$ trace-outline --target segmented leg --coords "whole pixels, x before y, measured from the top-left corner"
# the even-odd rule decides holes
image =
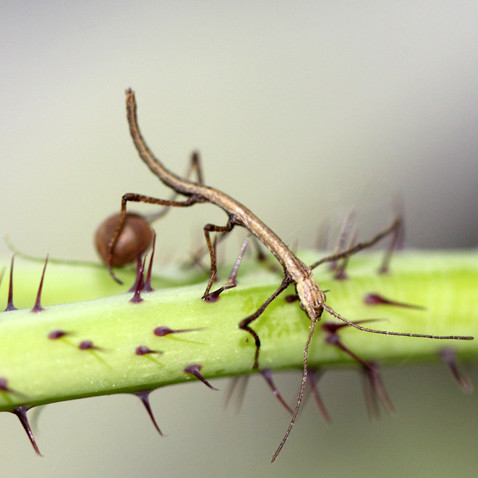
[[[111,266],[115,246],[121,233],[126,215],[128,202],[139,202],[166,206],[171,207],[189,207],[199,202],[203,202],[203,198],[193,195],[190,196],[184,201],[165,200],[134,193],[123,194],[121,206],[120,220],[113,236],[108,245],[108,255],[106,263],[109,273],[118,283],[122,284],[122,282],[114,273]]]
[[[228,233],[232,230],[235,224],[235,218],[231,215],[226,225],[224,226],[219,226],[212,224],[206,224],[203,229],[207,245],[209,252],[211,264],[211,268],[210,277],[206,288],[202,297],[205,301],[209,295],[212,286],[215,280],[217,273],[217,265],[215,249],[212,240],[211,242],[210,232]]]
[[[393,234],[401,228],[402,222],[401,218],[396,218],[389,226],[378,234],[368,241],[361,242],[345,250],[331,255],[323,258],[317,261],[310,265],[310,269],[314,269],[320,265],[327,262],[332,262],[341,259],[345,258],[360,251],[371,247],[388,235]]]
[[[256,331],[249,326],[254,321],[261,315],[271,302],[283,292],[292,282],[289,277],[285,277],[279,287],[254,313],[247,317],[242,320],[239,324],[239,328],[248,332],[254,339],[256,348],[253,367],[254,369],[258,369],[258,361],[260,348],[261,344],[260,339]]]
[[[195,151],[191,154],[190,162],[188,168],[184,177],[187,180],[189,180],[195,171],[197,180],[197,184],[204,185],[203,179],[203,175],[199,152]],[[160,211],[147,215],[146,218],[150,224],[160,218],[166,215],[169,210],[169,206],[164,206]],[[173,201],[179,196],[176,192],[170,196],[169,201]]]

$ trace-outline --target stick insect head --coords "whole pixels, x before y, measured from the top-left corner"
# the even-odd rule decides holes
[[[307,314],[310,319],[314,321],[321,317],[323,310],[323,305],[325,302],[325,296],[318,283],[310,276],[297,282],[296,287],[297,294],[299,297],[301,307]]]

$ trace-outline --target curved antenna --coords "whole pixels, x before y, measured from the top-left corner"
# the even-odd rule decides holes
[[[374,329],[361,326],[349,320],[342,316],[329,306],[323,303],[323,308],[332,315],[338,319],[344,322],[348,325],[362,331],[367,332],[386,335],[401,336],[407,337],[422,338],[445,340],[472,340],[475,338],[472,336],[441,336],[424,334],[420,334],[400,332],[381,330]]]
[[[310,330],[304,350],[303,374],[297,401],[296,406],[291,419],[287,430],[283,437],[281,442],[275,452],[271,460],[271,463],[275,461],[281,451],[291,432],[297,418],[303,399],[307,383],[308,367],[308,353],[309,347],[315,328],[316,322],[320,319],[320,315],[319,317],[312,319],[311,320]]]

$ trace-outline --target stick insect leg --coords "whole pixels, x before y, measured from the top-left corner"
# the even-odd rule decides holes
[[[229,277],[225,282],[226,285],[220,287],[212,292],[210,292],[202,297],[203,300],[207,302],[214,302],[218,300],[221,293],[229,289],[233,288],[237,286],[237,282],[236,280],[239,267],[241,263],[247,247],[249,240],[249,236],[247,236],[241,248],[241,250],[237,258]],[[214,244],[214,250],[216,250],[216,245],[217,241],[215,239]]]
[[[291,280],[287,275],[284,279],[278,289],[261,305],[257,311],[252,314],[244,319],[238,324],[239,328],[246,331],[251,334],[254,339],[256,348],[254,359],[253,369],[258,369],[258,361],[260,348],[261,344],[260,339],[256,331],[249,326],[254,321],[261,315],[271,302],[283,292],[291,283]]]
[[[190,161],[184,178],[188,181],[192,176],[194,172],[197,179],[197,184],[204,185],[203,178],[203,174],[200,156],[198,151],[194,151],[191,155]],[[168,213],[170,206],[164,206],[161,210],[155,213],[150,214],[145,217],[149,224],[164,216]],[[170,196],[169,200],[173,201],[179,196],[176,192]]]
[[[207,245],[209,252],[211,264],[211,268],[210,277],[207,286],[203,295],[201,299],[207,300],[212,286],[215,280],[217,273],[217,265],[215,249],[214,245],[211,240],[210,233],[211,232],[227,233],[231,231],[235,224],[235,220],[234,216],[230,216],[228,221],[225,226],[219,226],[212,224],[206,224],[203,229]]]
[[[122,282],[114,273],[112,269],[112,260],[114,252],[114,249],[119,238],[125,220],[127,209],[127,202],[138,202],[161,205],[169,207],[188,207],[200,201],[196,196],[190,196],[184,201],[165,200],[139,194],[133,193],[128,193],[123,195],[122,199],[120,216],[120,220],[113,236],[108,245],[108,254],[106,264],[110,274],[118,283],[122,284]]]
[[[198,265],[202,267],[201,260],[208,252],[208,248],[207,243],[192,253],[191,258],[186,262],[184,264],[185,267],[192,267]],[[223,241],[227,236],[230,231],[226,231],[221,233],[217,236],[216,243],[217,244]]]
[[[347,257],[360,251],[371,247],[385,237],[391,234],[395,234],[400,229],[402,222],[401,218],[396,218],[389,226],[378,234],[368,241],[361,242],[345,250],[331,255],[323,258],[317,261],[310,266],[310,269],[313,269],[324,263],[328,262],[332,262]]]

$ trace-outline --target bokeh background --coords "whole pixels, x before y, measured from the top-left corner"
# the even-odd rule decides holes
[[[201,150],[207,184],[219,187],[243,201],[291,244],[313,246],[319,226],[338,223],[355,206],[363,238],[390,221],[394,199],[400,197],[406,212],[408,246],[427,248],[475,247],[478,242],[478,28],[478,7],[475,2],[435,1],[249,1],[241,2],[205,1],[46,1],[40,2],[4,0],[0,6],[0,234],[8,233],[17,247],[31,254],[93,260],[92,234],[99,222],[119,207],[121,194],[132,191],[168,198],[169,193],[136,157],[127,130],[124,111],[124,89],[136,89],[142,130],[153,150],[173,171],[184,172],[192,149]],[[463,396],[441,367],[403,367],[387,370],[384,376],[399,416],[370,423],[363,405],[358,375],[352,371],[326,374],[321,385],[334,422],[326,427],[311,404],[305,409],[289,443],[275,465],[267,463],[289,420],[261,381],[253,379],[240,414],[223,409],[224,393],[213,393],[200,385],[175,386],[152,394],[152,403],[167,438],[159,439],[134,397],[108,397],[49,406],[38,417],[38,439],[45,458],[36,458],[14,416],[0,415],[0,471],[6,476],[234,476],[472,476],[478,465],[476,447],[478,402],[476,396]],[[204,222],[224,222],[224,215],[210,206],[198,206],[188,211],[175,211],[157,226],[161,255],[182,257],[200,241]],[[299,377],[293,373],[277,378],[285,396],[293,400]],[[0,243],[0,257],[8,257],[8,249]],[[222,391],[228,383],[217,382]]]

